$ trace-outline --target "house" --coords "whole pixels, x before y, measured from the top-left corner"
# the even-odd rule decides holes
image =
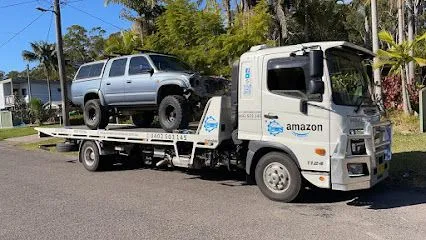
[[[18,79],[8,79],[0,81],[0,110],[9,109],[14,107],[15,101],[15,96],[22,98],[26,102],[28,103],[30,98],[30,93],[32,98],[37,98],[41,100],[43,104],[49,102],[48,86],[46,80],[30,80],[30,88],[28,87],[28,83],[27,79],[16,78]],[[51,99],[52,102],[56,102],[61,101],[61,89],[59,81],[50,81]],[[68,87],[68,93],[70,93],[70,88],[71,84],[69,82]]]

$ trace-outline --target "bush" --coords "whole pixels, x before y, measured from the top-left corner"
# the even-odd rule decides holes
[[[393,109],[402,110],[402,87],[401,80],[399,76],[386,76],[382,81],[382,86],[384,105],[386,109]],[[425,86],[418,84],[408,84],[407,87],[410,97],[410,102],[412,107],[414,111],[419,112],[419,90]]]
[[[53,112],[51,109],[47,109],[43,108],[43,104],[41,100],[36,98],[32,98],[29,104],[30,114],[35,120],[35,123],[39,125],[44,124],[42,123],[46,121],[52,116]]]
[[[411,133],[417,133],[420,131],[419,118],[416,116],[404,114],[403,111],[399,110],[390,110],[387,115],[387,119],[391,121],[393,130],[396,133],[404,133],[402,134]]]

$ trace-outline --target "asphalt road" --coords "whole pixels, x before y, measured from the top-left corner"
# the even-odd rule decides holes
[[[206,172],[202,174],[188,174],[182,171],[163,171],[144,169],[135,169],[125,170],[118,168],[105,172],[93,173],[86,171],[80,163],[76,163],[73,157],[41,151],[25,151],[1,141],[0,146],[0,239],[340,239],[426,239],[426,189],[412,189],[392,187],[388,184],[382,184],[369,191],[347,193],[324,191],[308,191],[299,203],[288,204],[273,202],[265,198],[255,186],[245,185],[240,176],[231,174],[221,175],[217,172]]]

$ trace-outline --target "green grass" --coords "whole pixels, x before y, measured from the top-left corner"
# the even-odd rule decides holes
[[[0,140],[3,140],[9,138],[25,136],[36,134],[37,134],[37,130],[36,132],[33,127],[15,127],[17,128],[4,129],[0,129]]]
[[[393,135],[393,140],[392,151],[393,153],[390,170],[391,179],[398,182],[403,182],[417,186],[426,186],[426,134],[413,134],[415,133],[406,134],[398,133],[398,132]]]
[[[40,149],[40,145],[56,144],[62,142],[64,142],[64,139],[60,138],[50,138],[52,139],[43,140],[36,142],[30,143],[26,143],[20,144],[17,146],[24,148],[22,149],[31,150],[35,150]],[[65,152],[64,154],[78,157],[78,152]],[[50,147],[48,147],[48,150],[51,152],[56,152],[56,147],[54,146]]]
[[[19,127],[3,129],[0,129],[0,141],[5,139],[17,137],[27,136],[36,134],[39,133],[35,130],[33,129],[37,126],[27,126],[25,127]],[[44,125],[39,127],[46,127],[46,128],[50,127],[54,128],[55,127],[59,127],[59,125]]]

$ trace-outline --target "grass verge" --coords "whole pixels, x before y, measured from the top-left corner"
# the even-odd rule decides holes
[[[3,140],[9,138],[26,136],[30,135],[37,134],[37,131],[34,130],[34,127],[15,127],[17,128],[4,129],[0,129],[0,140]]]
[[[393,136],[393,140],[392,151],[393,153],[390,170],[391,179],[398,182],[402,182],[414,185],[420,187],[426,187],[426,134],[405,134],[396,132]]]
[[[35,150],[40,149],[40,145],[56,144],[62,142],[64,142],[64,139],[60,138],[50,138],[50,139],[38,141],[39,142],[27,143],[20,144],[17,146],[24,148],[22,149],[31,150]],[[76,152],[67,152],[63,154],[79,157],[78,156],[78,153]],[[57,152],[55,146],[51,147],[46,148],[51,152]]]

